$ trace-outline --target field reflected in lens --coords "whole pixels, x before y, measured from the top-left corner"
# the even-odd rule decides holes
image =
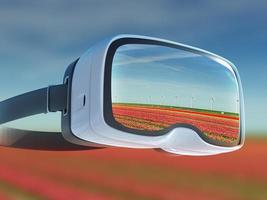
[[[117,122],[118,122],[129,128],[141,130],[153,131],[157,131],[162,130],[171,126],[174,124],[189,124],[194,126],[201,130],[205,136],[212,139],[221,141],[227,143],[235,143],[238,138],[239,130],[239,116],[233,113],[224,113],[213,111],[181,108],[164,106],[148,105],[127,104],[123,103],[113,103],[113,114]]]
[[[239,140],[240,128],[239,115],[240,109],[238,84],[234,72],[230,66],[225,66],[205,56],[169,47],[154,45],[129,44],[119,47],[114,56],[112,68],[111,90],[112,98],[112,108],[113,116],[118,126],[127,128],[140,133],[140,131],[147,135],[156,135],[165,131],[169,128],[181,125],[187,125],[194,128],[200,132],[201,137],[214,144],[221,144],[227,146],[233,146],[238,144]]]

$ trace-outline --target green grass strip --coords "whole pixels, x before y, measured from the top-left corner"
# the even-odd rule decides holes
[[[192,111],[208,113],[213,114],[221,114],[223,112],[225,116],[226,115],[235,116],[239,116],[239,114],[237,113],[221,111],[215,110],[202,109],[198,108],[182,107],[175,106],[169,105],[164,105],[148,104],[131,103],[116,103],[118,102],[112,104],[116,105],[120,105],[135,106],[140,106],[153,107],[170,108],[180,109],[184,110],[188,110]]]
[[[12,185],[6,182],[2,182],[4,181],[0,180],[0,191],[8,197],[8,198],[18,200],[40,200],[44,199],[40,197],[35,195],[36,194],[30,194],[32,193],[22,190],[22,189]]]

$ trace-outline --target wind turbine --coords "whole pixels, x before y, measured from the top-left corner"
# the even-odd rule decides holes
[[[163,105],[163,100],[164,96],[161,96],[161,105]]]
[[[215,103],[215,97],[212,96],[210,100],[211,106],[211,111],[213,111],[214,101]]]
[[[236,102],[236,112],[239,113],[239,99],[237,99]]]

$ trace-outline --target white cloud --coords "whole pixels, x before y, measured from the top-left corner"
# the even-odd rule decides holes
[[[115,66],[126,66],[131,64],[146,63],[150,63],[162,61],[170,59],[177,59],[186,58],[197,57],[200,55],[187,52],[182,53],[180,52],[175,52],[173,53],[163,54],[152,56],[134,57],[127,56],[127,59],[120,59],[120,61],[116,62],[115,61]],[[167,68],[174,69],[174,67],[167,66],[169,67]],[[176,71],[178,70],[176,69],[175,69]],[[122,55],[117,55],[120,56]],[[123,56],[125,56],[124,54]]]

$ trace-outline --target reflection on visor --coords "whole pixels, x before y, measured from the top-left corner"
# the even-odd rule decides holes
[[[117,51],[113,59],[111,84],[112,88],[112,110],[115,121],[124,127],[139,131],[145,131],[145,134],[152,135],[157,132],[161,131],[178,124],[187,124],[200,130],[203,137],[212,142],[233,145],[237,144],[239,137],[239,96],[237,82],[234,73],[231,68],[228,68],[206,57],[188,52],[167,47],[152,45],[132,45],[121,46]]]
[[[166,106],[152,105],[145,105],[114,103],[113,106],[113,114],[116,120],[123,125],[129,128],[137,129],[138,130],[157,131],[165,129],[175,124],[188,124],[196,127],[202,131],[206,136],[213,139],[231,143],[236,141],[238,139],[239,129],[239,116],[234,113],[228,113],[223,114],[219,112],[214,112],[202,110],[191,109],[170,107]]]

